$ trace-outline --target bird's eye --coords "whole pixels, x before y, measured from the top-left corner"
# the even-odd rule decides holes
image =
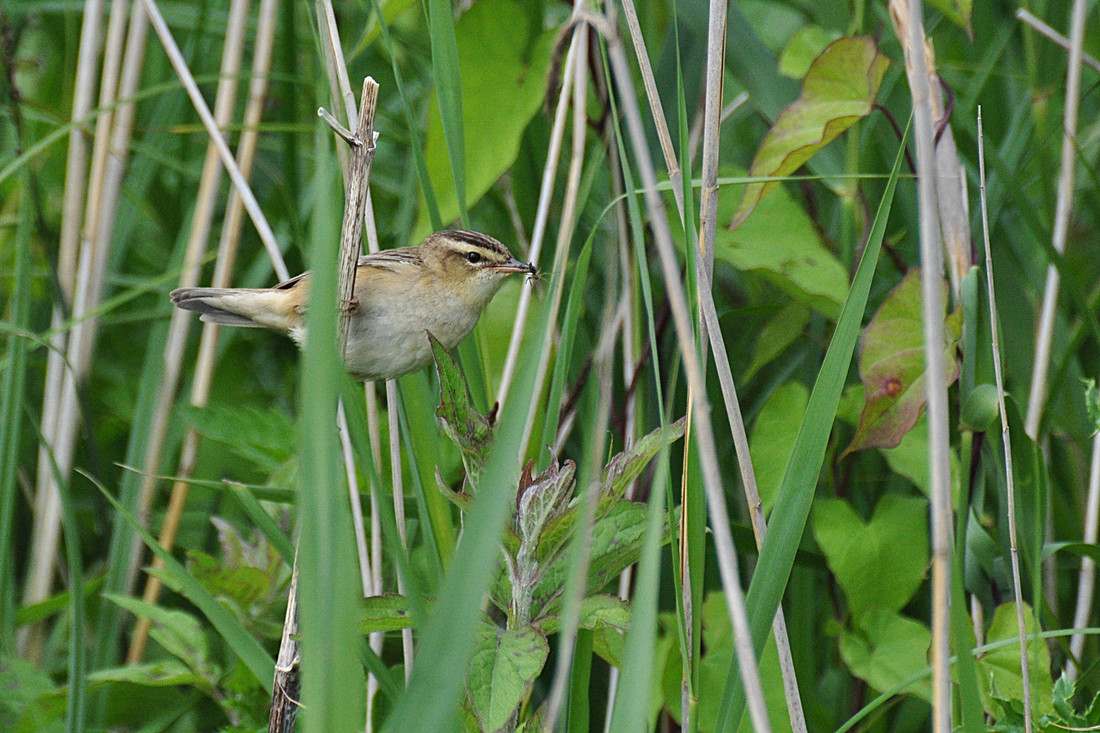
[[[468,262],[472,264],[476,264],[480,262],[482,258],[481,254],[475,251],[471,251],[466,254],[466,258]]]

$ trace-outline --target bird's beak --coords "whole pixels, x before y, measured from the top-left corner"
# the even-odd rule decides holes
[[[495,265],[491,265],[488,269],[494,270],[498,272],[509,273],[526,273],[530,275],[537,275],[537,269],[533,264],[520,261],[513,257],[503,262]]]

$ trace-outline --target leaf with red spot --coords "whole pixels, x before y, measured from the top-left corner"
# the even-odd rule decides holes
[[[881,305],[862,335],[860,359],[860,374],[865,390],[865,401],[856,435],[844,454],[871,447],[891,448],[897,446],[923,413],[926,400],[924,341],[922,321],[920,271],[914,269],[898,284]],[[959,369],[956,354],[956,346],[961,330],[961,310],[945,317],[945,363],[949,385],[957,378]],[[946,303],[946,283],[942,282],[944,303]]]

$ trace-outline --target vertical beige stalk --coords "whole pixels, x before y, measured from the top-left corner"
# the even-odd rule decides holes
[[[138,492],[137,519],[145,527],[149,527],[157,480],[163,455],[169,422],[178,388],[184,350],[191,319],[189,312],[173,308],[163,357],[164,369],[161,377],[142,469],[142,481]],[[197,285],[214,214],[214,203],[218,193],[221,171],[217,150],[209,143],[201,173],[178,287],[193,287]],[[229,12],[215,101],[214,118],[219,128],[224,129],[229,125],[235,104],[249,4],[248,0],[233,0]],[[175,490],[161,531],[160,544],[167,549],[173,546],[186,491],[180,497]],[[127,663],[135,663],[141,659],[150,627],[150,619],[141,616],[137,623],[128,654]],[[132,537],[125,586],[133,587],[143,556],[143,543],[136,535]],[[143,601],[155,605],[161,586],[159,579],[150,575],[146,582]],[[159,558],[153,561],[156,568],[164,565]]]
[[[573,68],[576,62],[576,49],[580,35],[576,27],[565,60],[561,76],[562,82],[557,104],[542,178],[534,228],[528,255],[529,261],[537,263],[540,257],[550,210],[564,135],[568,102],[573,85]],[[512,383],[527,322],[533,288],[525,279],[521,292],[497,396],[497,403],[503,407]]]
[[[986,198],[984,154],[984,136],[981,113],[979,106],[977,122],[978,127],[981,209],[991,332],[992,353],[1005,459],[1007,507],[1013,585],[1016,602],[1016,611],[1020,651],[1025,731],[1032,731],[1032,709],[1030,671],[1027,636],[1023,607],[1022,587],[1017,542],[1017,529],[1015,507],[1015,489],[1013,463],[1008,418],[1005,403],[1005,392],[1000,350],[998,322]]]
[[[913,107],[917,156],[924,347],[929,439],[932,565],[932,612],[933,730],[937,733],[951,732],[950,623],[949,598],[951,537],[952,531],[946,371],[943,350],[944,337],[942,280],[944,259],[940,241],[932,100],[924,47],[923,10],[920,0],[908,0],[907,9],[909,32],[902,40]],[[893,7],[902,7],[900,0]]]
[[[64,355],[68,338],[62,327],[73,302],[75,279],[80,243],[80,228],[83,215],[82,203],[86,190],[85,179],[88,164],[87,135],[82,126],[74,126],[70,133],[62,211],[61,232],[58,256],[58,278],[64,302],[53,305],[51,328],[56,334],[51,337],[47,360],[46,383],[42,412],[41,432],[45,443],[39,447],[35,520],[46,520],[60,509],[54,500],[52,465],[48,447],[57,443],[58,410],[65,366]],[[95,89],[95,73],[100,50],[100,36],[104,3],[100,0],[86,3],[83,17],[72,113],[74,123],[87,117],[90,112]],[[54,566],[50,563],[31,571],[39,588],[34,591],[34,596],[42,596],[42,586],[48,590]],[[30,635],[35,638],[29,655],[36,660],[40,658],[41,628],[32,627]],[[55,532],[51,543],[48,537],[43,537],[43,545],[55,545],[57,541]],[[112,7],[124,19],[123,2]]]
[[[1069,39],[1070,43],[1066,85],[1060,172],[1051,246],[1061,255],[1065,250],[1074,196],[1077,147],[1077,127],[1081,78],[1082,47],[1087,3],[1083,0],[1074,0],[1071,16]],[[1047,270],[1043,300],[1037,332],[1027,413],[1025,420],[1025,432],[1034,440],[1038,440],[1040,424],[1048,390],[1047,382],[1052,347],[1054,323],[1060,286],[1060,274],[1052,263]]]
[[[734,647],[753,727],[759,733],[771,731],[750,631],[721,478],[710,417],[710,407],[703,389],[702,368],[697,356],[684,287],[680,275],[665,208],[657,188],[656,174],[648,149],[627,61],[612,18],[604,16],[597,25],[607,40],[615,84],[623,102],[622,108],[645,197],[685,372],[691,392],[698,436],[697,443],[719,569],[734,637]]]
[[[134,102],[122,102],[112,115],[103,115],[97,123],[89,188],[72,304],[73,326],[61,366],[61,375],[47,375],[47,385],[58,390],[53,398],[47,395],[44,413],[44,439],[39,452],[39,468],[32,538],[31,560],[23,600],[28,606],[49,596],[60,528],[60,495],[53,471],[54,462],[61,481],[67,481],[71,471],[78,426],[80,422],[78,392],[87,374],[97,333],[98,318],[90,314],[100,305],[107,258],[128,150],[135,107]],[[119,56],[113,52],[105,61],[100,93],[100,107],[111,106],[117,98],[127,99],[137,92],[144,54],[147,20],[145,14],[135,7],[131,20],[119,77]],[[124,48],[120,42],[109,46],[121,34],[125,21],[124,8],[112,9],[108,35],[108,51]],[[36,625],[21,638],[21,648],[32,660],[40,654],[41,627]]]

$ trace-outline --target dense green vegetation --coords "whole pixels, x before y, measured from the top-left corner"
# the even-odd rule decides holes
[[[930,731],[945,705],[934,682],[939,619],[950,632],[949,720],[966,731],[1025,730],[1026,707],[1037,731],[1100,726],[1091,568],[1100,502],[1100,430],[1097,224],[1098,64],[1082,65],[1079,111],[1067,111],[1067,51],[1039,34],[1010,4],[935,0],[923,8],[932,74],[932,128],[913,112],[905,36],[884,1],[754,0],[729,4],[723,33],[707,34],[716,9],[702,0],[637,3],[638,40],[628,30],[632,4],[577,6],[543,0],[377,0],[337,4],[335,53],[323,2],[80,3],[10,0],[0,9],[0,674],[0,729],[23,731],[264,731],[296,557],[303,730],[647,730],[794,730]],[[508,282],[465,342],[422,372],[364,389],[342,374],[337,354],[336,273],[348,148],[316,114],[322,106],[345,124],[366,75],[379,81],[367,246],[407,246],[446,226],[491,233],[542,275]],[[263,329],[204,330],[166,294],[182,283],[264,287],[311,267],[317,273],[307,349]],[[237,199],[162,34],[168,30],[247,178],[257,206]],[[947,413],[927,404],[926,329],[933,320],[943,331]],[[923,141],[936,147],[935,212],[921,209],[916,174]],[[1042,2],[1026,9],[1069,37],[1071,2]],[[1011,454],[1004,453],[991,322],[998,326]],[[991,321],[979,191],[984,184],[996,299]],[[936,496],[950,505],[947,541],[936,565]],[[768,538],[758,549],[746,486],[758,492]],[[780,661],[788,648],[798,693],[785,695]],[[352,523],[347,473],[353,475],[362,523]],[[984,126],[985,182],[979,176],[979,107]],[[1018,643],[1021,620],[1029,637],[1026,676]],[[1100,56],[1100,38],[1085,28],[1082,47]],[[145,25],[149,7],[163,12],[166,28]],[[772,635],[778,605],[787,640]]]

